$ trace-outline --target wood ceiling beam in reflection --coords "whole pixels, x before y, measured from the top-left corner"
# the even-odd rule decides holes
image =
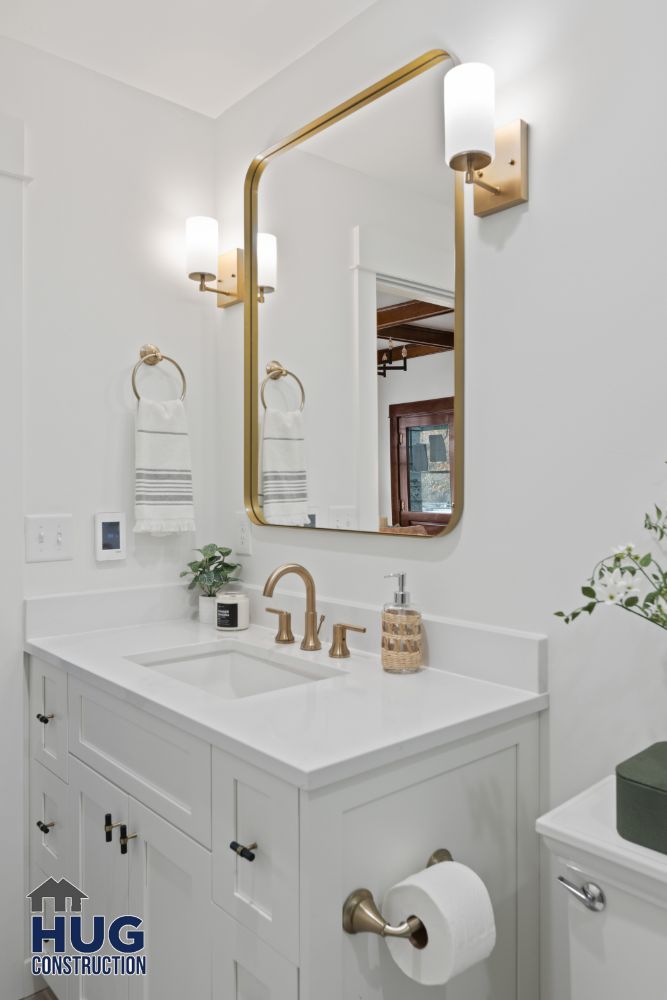
[[[452,350],[454,346],[454,331],[446,331],[404,324],[390,327],[390,334],[385,333],[378,330],[378,335],[387,340],[390,335],[392,340],[403,343],[437,347],[441,350]]]
[[[388,329],[421,319],[448,314],[455,310],[451,307],[438,305],[418,300],[411,300],[394,305],[377,308],[377,321],[378,331]]]

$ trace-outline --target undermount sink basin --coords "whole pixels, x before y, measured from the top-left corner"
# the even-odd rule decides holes
[[[280,654],[273,659],[268,653],[261,653],[230,641],[215,647],[160,651],[128,657],[133,662],[168,677],[197,687],[217,697],[228,699],[238,699],[315,681],[338,675],[340,671],[326,665],[299,661],[297,657]]]

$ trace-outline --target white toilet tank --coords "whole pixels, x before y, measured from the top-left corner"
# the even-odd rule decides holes
[[[667,856],[625,841],[615,831],[615,779],[613,775],[539,819],[536,827],[555,859],[555,873],[567,898],[570,990],[571,1000],[667,1000]]]

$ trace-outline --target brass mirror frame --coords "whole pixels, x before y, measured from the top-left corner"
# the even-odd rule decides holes
[[[259,314],[257,261],[258,195],[259,183],[264,171],[272,160],[402,85],[441,63],[454,58],[444,50],[430,50],[254,157],[247,171],[244,192],[244,259],[246,295],[244,306],[244,501],[247,515],[254,524],[269,527],[332,531],[345,531],[355,534],[381,535],[380,531],[272,525],[262,518],[258,501],[260,436],[259,413]],[[455,491],[452,515],[448,524],[438,534],[407,536],[418,538],[439,537],[452,531],[461,518],[463,506],[464,424],[464,196],[463,175],[457,173],[455,179],[455,303],[454,326],[455,413],[454,417],[455,447],[454,473]]]

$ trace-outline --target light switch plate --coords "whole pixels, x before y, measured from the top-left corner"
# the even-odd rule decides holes
[[[73,519],[71,514],[50,514],[48,515],[26,515],[24,523],[25,527],[25,556],[26,562],[39,562],[73,560]]]
[[[236,513],[236,539],[234,547],[234,551],[236,555],[241,555],[252,556],[252,543],[251,524],[247,515],[243,510]]]

